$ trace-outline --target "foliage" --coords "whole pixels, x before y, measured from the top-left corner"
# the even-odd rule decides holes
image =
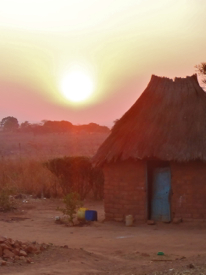
[[[92,168],[92,166],[90,158],[81,156],[73,157],[56,158],[51,160],[46,163],[47,168],[58,177],[64,194],[72,192],[77,192],[80,196],[83,200],[92,190],[95,197],[101,199],[103,195],[103,187],[104,179],[102,171],[98,168]]]
[[[91,163],[89,159],[90,158],[78,156],[80,157],[69,157],[59,158],[53,159],[47,162],[46,164],[50,171],[56,175],[60,181],[61,186],[64,194],[70,193],[72,192],[76,192],[80,194],[81,199],[84,199],[91,189],[92,187],[90,175],[91,169]]]
[[[82,201],[80,200],[80,196],[79,194],[75,192],[71,192],[64,197],[63,201],[65,205],[65,208],[59,208],[58,206],[57,210],[61,211],[64,215],[68,216],[68,222],[74,225],[74,221],[73,220],[76,213],[77,209],[83,205]]]
[[[73,125],[71,122],[62,120],[63,121],[57,121],[43,120],[42,123],[38,124],[31,124],[27,121],[26,121],[21,124],[20,131],[23,132],[33,132],[34,134],[38,134],[59,133],[105,133],[109,133],[110,129],[106,126],[102,126],[95,123],[91,123],[83,125]]]
[[[70,158],[61,158],[56,162],[53,160],[46,163],[46,165],[51,164],[50,169],[52,165],[57,169],[53,172],[45,166],[45,163],[39,160],[25,158],[17,159],[0,159],[0,191],[6,188],[14,191],[39,197],[61,197],[71,192],[81,192],[80,198],[83,199],[88,195],[95,199],[102,199],[103,197],[104,178],[102,170],[98,168],[92,168],[92,166],[89,158],[83,157],[72,157]],[[71,160],[72,164],[68,165]],[[15,186],[15,190],[13,190],[13,186]]]
[[[88,123],[90,124],[82,125],[78,125],[73,127],[76,132],[81,132],[98,133],[109,133],[110,131],[110,129],[106,126],[102,126],[98,124],[94,123]]]
[[[31,128],[31,124],[27,121],[26,121],[22,123],[21,122],[20,128],[23,129],[30,129]]]
[[[14,202],[15,201],[11,200],[10,195],[14,193],[13,192],[12,189],[8,188],[9,187],[5,187],[0,190],[0,210],[3,211],[9,211],[13,209],[14,207]]]
[[[17,118],[10,116],[6,117],[1,120],[1,128],[5,131],[10,131],[17,130],[19,126],[19,124]]]
[[[198,73],[202,78],[202,81],[205,85],[206,83],[206,62],[204,62],[200,63],[200,64],[195,66],[196,69]]]
[[[59,190],[59,186],[58,181],[54,175],[47,169],[46,169],[42,163],[38,161],[25,159],[12,160],[0,159],[0,190],[4,190],[6,187],[11,189],[12,191],[11,187],[15,186],[15,190],[19,192],[33,195],[39,197],[56,197],[62,195],[61,190]]]
[[[67,121],[49,121],[49,120],[44,122],[43,126],[47,133],[48,132],[57,132],[61,133],[62,132],[66,132],[71,131],[71,130],[73,126],[71,122]]]
[[[93,195],[95,200],[99,200],[103,199],[104,195],[103,193],[104,191],[104,175],[102,169],[97,167],[94,167],[93,169],[92,167],[91,174],[92,189]]]

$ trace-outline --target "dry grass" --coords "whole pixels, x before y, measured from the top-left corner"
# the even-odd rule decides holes
[[[14,134],[10,133],[0,133],[0,153],[1,157],[0,162],[0,190],[7,189],[16,193],[20,192],[37,196],[62,196],[62,190],[57,179],[43,164],[47,160],[58,157],[71,156],[86,156],[90,157],[94,155],[100,145],[109,134],[90,134],[86,133],[82,134],[53,134],[37,135],[21,133]]]
[[[13,193],[19,193],[31,194],[39,197],[42,196],[47,196],[47,197],[60,195],[62,191],[58,187],[58,179],[44,166],[42,162],[37,161],[29,159],[30,160],[24,159],[2,159],[0,162],[0,189],[9,189]]]
[[[67,134],[69,133],[59,134],[49,134],[35,135],[31,133],[6,133],[0,132],[0,155],[5,158],[19,158],[40,159],[46,160],[51,158],[69,156],[86,156],[90,157],[94,155],[99,147],[109,134],[107,133],[75,133]]]

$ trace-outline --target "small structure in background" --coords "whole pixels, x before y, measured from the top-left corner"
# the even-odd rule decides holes
[[[107,220],[124,220],[129,213],[138,221],[149,220],[169,222],[174,219],[193,220],[206,220],[206,129],[206,94],[197,81],[197,75],[190,76],[192,77],[169,79],[169,78],[153,76],[146,89],[130,109],[115,124],[110,135],[100,147],[93,159],[94,165],[103,167],[105,180],[104,187],[104,206]]]

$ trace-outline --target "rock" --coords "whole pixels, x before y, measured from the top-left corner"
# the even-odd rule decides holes
[[[43,251],[47,249],[47,245],[43,243],[42,245],[41,243],[40,250]]]
[[[40,254],[42,251],[46,250],[49,246],[50,245],[44,243],[40,244],[36,242],[23,242],[16,240],[15,242],[14,240],[10,238],[6,238],[2,236],[0,236],[0,265],[4,265],[5,259],[7,263],[14,263],[14,262],[19,260],[23,261],[27,263],[33,263],[31,258],[28,257],[28,253],[36,254]],[[65,244],[64,248],[68,248],[67,244],[66,246]]]
[[[32,263],[32,259],[31,258],[27,258],[26,261],[28,263]]]
[[[178,224],[182,222],[182,218],[174,218],[173,221],[174,224]]]
[[[148,220],[147,223],[149,225],[155,225],[155,221],[153,220]]]
[[[19,256],[25,256],[26,258],[27,254],[24,250],[20,250],[19,252]]]
[[[9,263],[14,263],[15,261],[13,257],[9,258],[6,260],[8,264]]]
[[[26,252],[31,254],[35,253],[36,249],[37,248],[33,245],[28,245],[26,249]]]
[[[15,241],[13,245],[13,247],[18,248],[20,248],[21,245],[19,241]]]
[[[4,245],[6,245],[8,249],[12,250],[12,245],[9,243],[10,242],[6,240],[4,243]],[[1,245],[3,245],[2,243]]]
[[[14,245],[15,242],[13,242],[15,241],[10,238],[7,239],[7,240],[10,245]]]
[[[19,256],[20,254],[20,249],[16,248],[15,247],[12,251],[15,255]]]
[[[191,262],[188,266],[188,268],[195,268],[195,267]]]
[[[0,236],[0,244],[5,242],[6,238],[2,236]]]
[[[3,250],[6,249],[10,249],[10,248],[7,244],[3,243],[1,243],[0,246]]]
[[[0,260],[0,265],[3,266],[7,265],[7,262],[3,260],[1,262]]]
[[[4,249],[3,252],[3,257],[6,258],[11,258],[15,256],[15,254],[8,249]]]
[[[35,251],[35,255],[36,253],[37,255],[41,253],[42,252],[38,249],[36,249]]]
[[[15,255],[14,258],[16,260],[20,260],[20,257],[17,255]]]

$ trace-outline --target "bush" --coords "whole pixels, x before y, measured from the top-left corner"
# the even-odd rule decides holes
[[[43,163],[42,161],[24,158],[14,159],[0,159],[0,191],[3,189],[10,189],[15,187],[15,192],[18,193],[18,192],[37,196],[38,197],[61,197],[69,193],[74,192],[80,193],[80,198],[84,199],[88,194],[95,199],[103,199],[103,194],[104,178],[102,170],[98,168],[93,168],[91,163],[90,158],[78,156],[80,157],[72,157],[56,158]]]
[[[0,190],[7,188],[11,188],[15,187],[15,191],[18,192],[34,195],[39,197],[44,196],[49,197],[53,196],[62,195],[60,192],[57,178],[39,161],[23,159],[13,160],[6,160],[2,159],[0,162]]]
[[[14,201],[10,199],[10,195],[13,194],[12,190],[8,188],[2,188],[0,191],[0,211],[9,211],[13,209],[15,205],[14,206]]]
[[[94,196],[99,197],[97,198],[102,198],[103,191],[103,184],[104,180],[102,171],[96,168],[92,168],[91,160],[89,158],[81,156],[73,157],[56,158],[49,161],[46,164],[49,170],[57,176],[61,185],[62,190],[65,195],[72,192],[77,192],[80,196],[83,200],[90,192],[90,191],[94,191]]]
[[[63,194],[67,194],[71,192],[77,192],[80,196],[83,200],[88,194],[92,192],[94,199],[103,199],[104,178],[103,171],[99,168],[93,168],[91,162],[90,158],[81,156],[73,157],[56,158],[51,160],[46,163],[47,168],[58,177],[60,186],[62,190]]]
[[[70,193],[65,196],[63,201],[65,205],[65,208],[59,208],[58,206],[57,210],[61,211],[62,213],[68,217],[68,221],[72,224],[74,225],[73,218],[74,220],[74,216],[76,213],[77,209],[83,205],[82,200],[81,202],[80,197],[78,193],[74,192]]]
[[[102,199],[103,199],[104,195],[104,175],[102,169],[95,167],[93,169],[92,167],[91,174],[92,189],[93,195],[95,200]]]

